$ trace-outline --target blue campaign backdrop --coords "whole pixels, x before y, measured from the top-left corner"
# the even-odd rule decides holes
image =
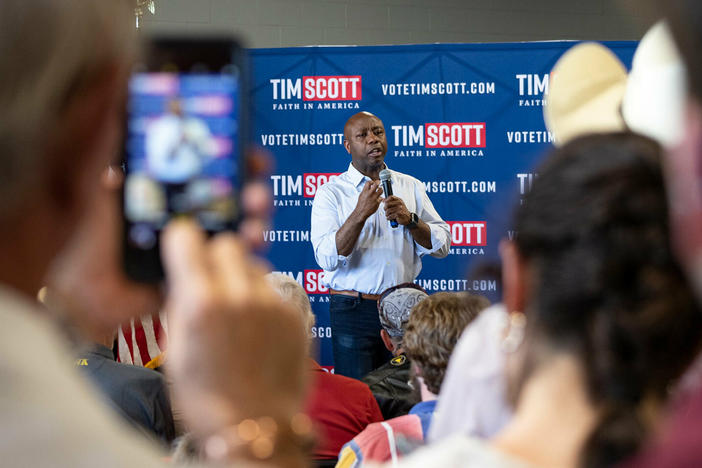
[[[543,93],[548,91],[549,73],[560,55],[576,43],[568,41],[550,42],[487,44],[451,44],[357,47],[317,47],[250,50],[253,77],[251,100],[255,143],[270,149],[277,163],[271,179],[275,206],[274,225],[264,236],[270,247],[267,256],[275,270],[291,274],[306,288],[318,321],[313,334],[319,338],[319,363],[333,367],[327,295],[309,238],[311,204],[317,187],[333,176],[346,170],[351,159],[342,146],[344,124],[351,115],[364,109],[384,120],[389,147],[385,160],[389,168],[414,176],[425,183],[430,198],[442,218],[451,223],[453,247],[445,259],[426,258],[417,282],[431,293],[438,291],[470,291],[499,300],[498,242],[513,235],[509,223],[514,208],[535,177],[534,168],[553,140],[543,124]],[[629,68],[637,42],[604,42]]]

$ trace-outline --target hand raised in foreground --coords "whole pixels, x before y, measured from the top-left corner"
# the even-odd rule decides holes
[[[305,389],[305,332],[300,315],[289,309],[269,287],[264,279],[265,269],[248,259],[248,252],[234,234],[223,233],[208,241],[202,230],[192,221],[178,220],[167,226],[162,238],[162,253],[168,281],[168,294],[166,306],[169,322],[169,349],[168,370],[174,381],[174,400],[182,410],[187,424],[200,442],[247,419],[272,418],[280,427],[289,426],[302,407]],[[275,466],[304,466],[302,450],[296,450],[294,441],[277,440],[272,456],[265,461]]]

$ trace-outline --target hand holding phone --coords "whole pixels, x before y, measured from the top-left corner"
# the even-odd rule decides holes
[[[146,62],[137,69],[130,82],[125,149],[126,173],[124,188],[124,239],[125,266],[128,275],[137,281],[156,282],[163,278],[159,249],[159,233],[171,219],[181,216],[193,217],[209,234],[236,228],[241,212],[239,197],[243,175],[242,153],[247,130],[245,95],[245,64],[241,48],[233,39],[154,39],[151,43]]]

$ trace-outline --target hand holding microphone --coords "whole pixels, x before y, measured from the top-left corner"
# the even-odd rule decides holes
[[[391,174],[389,170],[385,169],[380,171],[379,176],[382,185],[384,196],[387,202],[388,198],[393,196],[392,187]],[[398,228],[398,222],[394,219],[387,218],[390,219],[390,224],[392,228]],[[386,216],[387,214],[387,205],[386,207]]]
[[[391,174],[389,170],[385,169],[379,172],[379,176],[385,196],[384,204],[386,217],[390,222],[391,227],[395,228],[399,225],[407,226],[412,224],[412,215],[405,205],[402,199],[393,195],[392,189]]]

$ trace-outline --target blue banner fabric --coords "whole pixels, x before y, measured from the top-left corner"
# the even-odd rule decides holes
[[[350,116],[362,110],[372,112],[384,122],[389,146],[385,161],[389,168],[414,176],[423,182],[437,211],[451,226],[452,244],[449,256],[443,259],[425,258],[417,282],[430,293],[441,291],[466,291],[482,294],[495,301],[500,297],[498,246],[500,239],[514,236],[509,224],[513,210],[537,176],[533,169],[553,141],[543,121],[543,96],[548,90],[550,72],[557,59],[576,42],[550,42],[487,44],[459,44],[353,47],[313,47],[251,50],[253,74],[251,101],[255,143],[269,149],[275,157],[275,169],[271,177],[275,208],[274,225],[264,236],[270,247],[267,255],[275,270],[292,275],[305,287],[318,321],[312,333],[319,339],[319,362],[324,366],[333,366],[327,290],[322,281],[322,272],[315,261],[309,235],[311,204],[318,187],[347,169],[351,157],[343,147],[343,125]],[[626,65],[630,65],[637,42],[604,42]]]

